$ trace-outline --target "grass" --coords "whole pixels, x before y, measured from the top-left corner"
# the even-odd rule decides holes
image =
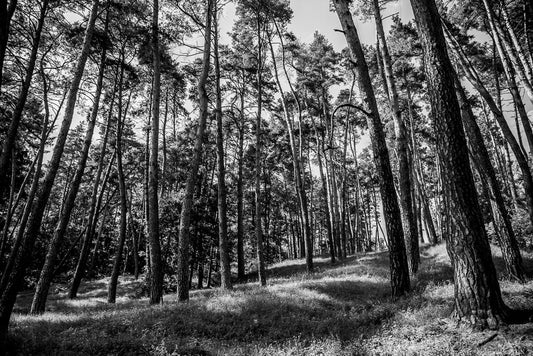
[[[413,281],[413,290],[408,296],[398,299],[390,298],[388,256],[385,252],[351,257],[332,266],[327,259],[316,259],[316,273],[305,274],[305,262],[301,260],[286,261],[269,268],[269,287],[261,288],[254,283],[237,285],[233,292],[223,292],[216,289],[192,291],[189,303],[177,303],[175,295],[166,295],[163,305],[150,307],[146,298],[136,299],[132,296],[140,285],[130,277],[121,278],[116,305],[106,304],[106,278],[85,284],[77,300],[68,300],[62,286],[56,286],[46,313],[41,316],[26,315],[32,293],[23,294],[18,300],[17,311],[12,320],[9,346],[11,354],[116,355],[362,355],[370,354],[391,355],[525,355],[533,351],[533,324],[504,326],[498,331],[477,332],[455,323],[451,318],[453,290],[451,270],[444,245],[423,249],[421,271]],[[502,280],[502,288],[506,302],[513,307],[533,309],[533,282],[523,284]],[[533,271],[533,255],[525,254],[528,271]],[[501,258],[495,249],[496,264],[501,267]],[[496,337],[482,346],[477,346],[496,333]]]

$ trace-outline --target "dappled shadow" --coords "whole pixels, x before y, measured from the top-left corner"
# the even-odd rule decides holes
[[[276,286],[244,292],[238,289],[231,293],[196,293],[198,297],[185,304],[175,302],[174,295],[164,306],[148,307],[146,300],[121,302],[114,306],[82,308],[76,313],[68,308],[46,320],[20,317],[15,324],[12,347],[30,353],[47,344],[47,350],[56,343],[56,352],[76,352],[80,354],[97,354],[101,351],[93,345],[110,343],[109,339],[120,336],[131,338],[129,347],[145,347],[146,342],[154,343],[158,340],[146,340],[146,330],[150,330],[151,337],[165,338],[179,350],[185,340],[207,338],[221,342],[225,341],[268,344],[296,338],[314,340],[324,338],[333,338],[344,342],[362,335],[369,337],[381,322],[393,314],[394,305],[390,304],[389,308],[374,308],[361,297],[370,292],[376,297],[385,295],[386,283],[339,281],[320,283],[311,281],[298,288],[291,286]],[[29,339],[33,342],[22,345],[16,341]],[[359,294],[358,298],[349,298],[350,294]]]
[[[100,309],[107,304],[108,288],[108,278],[83,282],[81,283],[76,299],[68,299],[68,286],[60,284],[52,284],[47,300],[46,311],[48,312],[59,311],[67,313],[71,312],[75,312],[82,307],[92,307],[96,309]],[[117,297],[124,296],[130,297],[137,295],[142,283],[141,279],[135,280],[132,276],[120,277],[117,288]],[[15,313],[28,313],[30,309],[34,293],[34,290],[28,290],[19,293],[14,310]]]
[[[107,280],[88,282],[77,300],[69,301],[61,290],[52,297],[48,312],[40,317],[17,315],[12,326],[10,349],[20,354],[33,354],[44,348],[50,354],[150,354],[156,352],[150,348],[164,341],[166,350],[177,350],[177,354],[224,354],[224,345],[243,345],[243,354],[250,354],[255,348],[294,342],[314,343],[318,340],[333,340],[363,349],[366,341],[382,332],[382,328],[394,320],[406,323],[405,313],[415,313],[429,323],[435,316],[446,317],[450,313],[453,302],[452,270],[445,251],[445,246],[422,247],[420,272],[413,281],[414,291],[404,298],[392,298],[390,291],[388,252],[382,252],[350,257],[333,265],[326,259],[316,259],[316,272],[309,274],[305,272],[305,260],[287,261],[269,268],[269,287],[261,288],[254,284],[238,284],[233,292],[223,292],[217,289],[191,291],[191,302],[178,303],[174,294],[166,295],[164,305],[149,307],[147,298],[131,299],[127,297],[139,285],[131,277],[121,278],[116,305],[106,304]],[[503,296],[513,301],[512,305],[520,305],[520,298],[527,304],[532,295],[508,287]],[[533,330],[530,324],[513,330],[524,335]]]

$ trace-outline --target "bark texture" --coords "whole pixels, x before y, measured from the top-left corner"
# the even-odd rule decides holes
[[[356,69],[359,79],[361,92],[365,106],[369,110],[366,114],[372,145],[372,149],[378,176],[389,246],[392,292],[394,296],[404,295],[410,288],[410,282],[400,210],[398,205],[391,167],[382,124],[379,116],[378,109],[362,47],[346,0],[335,0],[334,2],[337,14],[342,26],[353,60],[356,64]]]
[[[411,0],[421,42],[423,46],[425,69],[431,106],[434,117],[434,128],[437,139],[437,150],[443,184],[445,209],[454,213],[449,218],[450,232],[445,236],[448,251],[454,272],[455,311],[458,318],[481,327],[493,326],[506,317],[507,308],[503,302],[495,268],[493,262],[477,196],[469,160],[464,130],[461,123],[460,109],[454,88],[453,68],[449,59],[437,8],[434,0]]]

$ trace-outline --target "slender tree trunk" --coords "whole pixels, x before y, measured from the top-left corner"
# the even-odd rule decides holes
[[[82,49],[74,71],[63,119],[49,163],[49,168],[37,194],[29,217],[20,249],[11,255],[6,271],[3,275],[0,284],[1,295],[0,300],[0,346],[4,345],[10,318],[17,295],[25,274],[28,263],[38,234],[40,229],[43,216],[59,166],[70,126],[73,116],[79,87],[89,53],[91,40],[93,33],[99,5],[99,0],[93,0],[90,16],[86,30]]]
[[[487,187],[497,206],[495,218],[499,215],[503,223],[503,230],[501,228],[500,245],[507,272],[511,277],[524,282],[524,272],[519,247],[512,226],[511,220],[506,208],[500,185],[498,181],[480,130],[473,113],[465,92],[457,76],[455,75],[455,85],[460,106],[462,110],[462,118],[464,127],[470,144],[472,148],[471,152],[480,174],[484,176],[487,182]]]
[[[22,243],[22,239],[24,234],[24,227],[26,225],[39,184],[47,138],[50,133],[49,126],[53,127],[63,103],[62,101],[51,126],[49,125],[50,111],[48,95],[49,92],[48,81],[44,72],[43,66],[41,64],[41,74],[43,82],[43,87],[44,107],[45,113],[43,117],[42,124],[39,147],[36,156],[35,163],[35,172],[33,176],[32,181],[20,219],[21,228],[19,228],[15,242],[12,248],[12,254],[16,252]],[[0,268],[3,272],[5,265],[4,254],[8,238],[7,231],[6,235],[2,243],[4,244],[0,248]],[[17,198],[18,200],[22,191],[19,191]],[[16,223],[13,228],[13,232],[15,231]]]
[[[326,221],[327,235],[328,240],[331,263],[335,263],[336,262],[334,246],[333,241],[333,236],[331,216],[329,207],[328,200],[327,184],[324,172],[322,159],[321,148],[322,145],[318,142],[320,141],[317,129],[313,115],[311,118],[315,134],[317,155],[319,167],[319,172],[322,185],[322,190],[324,193],[324,200],[326,209],[325,213],[326,217]]]
[[[9,35],[10,27],[10,23],[17,5],[17,0],[12,0],[8,2],[8,0],[0,0],[0,89],[2,85],[3,67],[7,46]]]
[[[106,223],[107,216],[109,215],[109,207],[107,204],[104,208],[104,209],[101,221],[97,232],[93,250],[89,264],[89,266],[88,270],[90,271],[91,275],[95,275],[95,271],[96,257],[98,252],[98,248],[102,237],[104,228]]]
[[[112,272],[108,286],[108,303],[115,303],[118,280],[121,265],[124,246],[126,238],[127,226],[127,192],[123,167],[123,147],[122,140],[123,130],[126,119],[126,115],[123,111],[122,98],[123,98],[124,62],[124,54],[122,51],[120,61],[120,75],[118,91],[118,106],[117,108],[118,114],[116,130],[116,145],[115,149],[117,154],[117,170],[120,199],[120,219],[118,243],[116,249]]]
[[[149,210],[148,223],[148,234],[150,249],[151,275],[150,282],[150,304],[157,304],[162,303],[163,293],[163,276],[159,226],[159,205],[158,198],[159,168],[158,161],[159,139],[160,84],[160,76],[159,29],[158,23],[159,13],[159,0],[153,0],[152,34],[153,65],[152,126],[152,132],[151,151],[149,165],[148,200]]]
[[[398,158],[398,173],[400,205],[409,265],[411,274],[415,274],[418,270],[420,258],[417,227],[412,206],[410,170],[408,156],[408,151],[407,130],[402,119],[396,85],[393,72],[391,59],[387,45],[381,17],[379,1],[373,0],[374,10],[374,14],[379,41],[382,54],[384,71],[390,94],[389,98],[393,115],[396,139],[396,151]]]
[[[209,72],[211,51],[211,43],[213,0],[208,0],[206,15],[205,40],[204,46],[202,71],[198,83],[198,92],[200,103],[200,110],[195,143],[192,160],[187,179],[180,220],[178,249],[177,292],[179,301],[187,301],[189,297],[189,250],[190,222],[194,192],[196,184],[202,151],[203,139],[208,112],[208,98],[206,90],[206,84]]]
[[[100,150],[99,160],[91,195],[86,232],[83,238],[81,251],[77,262],[68,297],[72,299],[76,298],[81,281],[84,276],[91,245],[97,223],[98,210],[99,210],[105,189],[105,186],[109,176],[116,151],[114,152],[113,157],[110,161],[105,173],[103,182],[99,191],[100,182],[104,167],[104,163],[109,135],[111,129],[114,101],[117,89],[118,81],[118,71],[115,80],[115,85],[109,107],[106,126]]]
[[[385,223],[390,247],[391,286],[393,296],[401,296],[410,289],[410,284],[408,266],[400,210],[398,205],[390,163],[382,125],[379,115],[378,109],[362,47],[346,0],[335,0],[334,2],[337,14],[341,23],[353,59],[357,64],[356,68],[359,79],[364,101],[369,112],[365,113],[372,143],[372,148],[380,186],[381,197],[383,202]]]
[[[266,286],[266,271],[263,253],[263,240],[262,217],[261,177],[262,173],[262,163],[261,165],[262,153],[261,135],[262,125],[262,102],[263,88],[262,77],[263,63],[262,52],[263,48],[262,39],[261,20],[259,12],[257,14],[257,38],[258,42],[257,81],[258,92],[257,101],[257,113],[255,127],[256,134],[255,137],[255,170],[254,174],[255,182],[255,230],[258,276],[258,278],[261,286]]]
[[[279,77],[277,64],[271,39],[269,35],[268,39],[274,72],[274,76],[278,90],[282,98],[282,102],[283,112],[291,150],[294,177],[296,185],[296,191],[298,200],[298,204],[302,221],[303,229],[303,235],[305,247],[302,251],[305,251],[306,265],[307,271],[310,272],[313,270],[313,249],[310,225],[309,220],[309,213],[307,203],[307,198],[304,186],[303,186],[301,170],[300,156],[297,151],[294,134],[294,124],[287,107],[284,94]],[[282,44],[282,55],[284,59],[284,52],[283,42]],[[285,64],[283,59],[283,67]],[[290,81],[290,80],[287,76],[287,80]]]
[[[488,0],[483,0],[491,34],[496,44],[505,71],[512,75],[512,72],[516,73],[519,81],[521,85],[525,90],[529,97],[533,98],[533,86],[531,80],[533,75],[530,67],[526,61],[526,67],[523,67],[523,63],[519,59],[520,51],[517,58],[516,49],[508,41],[507,36],[512,37],[513,33],[512,28],[510,33],[505,34],[496,18],[495,14]],[[505,21],[505,4],[503,7],[503,17]],[[511,79],[515,82],[514,75]],[[513,70],[511,72],[511,65]]]
[[[49,246],[36,288],[30,311],[31,314],[40,314],[44,312],[49,289],[52,279],[58,252],[63,242],[64,238],[70,219],[85,170],[97,118],[104,77],[106,56],[105,46],[101,54],[95,94],[92,108],[90,113],[83,146],[74,177],[73,177],[67,197],[63,205],[57,226]],[[107,33],[108,23],[107,19],[104,32]]]
[[[42,32],[48,8],[49,0],[43,0],[41,5],[40,13],[34,36],[25,76],[20,93],[17,100],[17,103],[13,112],[11,121],[0,152],[0,197],[4,196],[4,189],[9,186],[9,182],[6,181],[8,172],[9,162],[14,148],[19,126],[21,121],[34,74]],[[12,12],[9,15],[9,11],[14,11],[16,0],[11,0],[10,8],[13,5],[13,9],[6,9],[6,4],[0,3],[0,38],[0,85],[1,87],[2,70],[10,23]],[[8,12],[7,15],[4,11]]]
[[[459,319],[482,327],[496,325],[498,321],[506,319],[507,309],[502,299],[496,271],[493,262],[470,166],[464,131],[460,119],[460,108],[454,88],[453,68],[449,59],[437,8],[434,0],[411,0],[424,53],[425,72],[428,79],[428,89],[433,115],[435,115],[434,126],[437,139],[437,151],[442,172],[446,211],[453,212],[453,230],[446,236],[447,248],[454,271],[455,301],[455,312]]]
[[[239,129],[238,163],[237,192],[237,264],[238,280],[243,281],[245,277],[244,245],[244,232],[243,219],[244,221],[243,202],[243,177],[244,155],[244,114],[241,109],[241,125]],[[241,101],[243,101],[245,97],[241,96]]]
[[[219,249],[221,265],[221,289],[232,289],[230,261],[228,242],[227,202],[225,197],[227,196],[225,179],[224,144],[222,113],[222,96],[220,82],[220,72],[218,35],[218,13],[216,5],[213,12],[214,28],[214,54],[216,98],[216,110],[215,112],[217,124],[217,135],[216,139],[218,172],[217,171],[218,199],[218,217],[219,239]]]
[[[501,110],[481,81],[474,69],[443,22],[445,33],[449,40],[450,47],[460,63],[466,77],[469,81],[484,99],[497,122],[505,138],[513,152],[523,177],[523,184],[530,221],[533,223],[533,177],[531,173],[527,159],[517,140],[513,134]]]
[[[528,48],[529,54],[529,61],[533,67],[533,2],[526,0],[524,0],[523,10],[524,16],[524,30],[526,37],[526,43]]]

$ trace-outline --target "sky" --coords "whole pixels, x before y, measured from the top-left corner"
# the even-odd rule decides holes
[[[329,9],[330,0],[291,0],[290,5],[293,11],[293,18],[288,28],[304,43],[308,43],[312,42],[315,31],[317,31],[329,39],[336,50],[339,51],[346,47],[346,42],[342,33],[333,30],[340,28],[340,24],[336,14]],[[403,22],[407,22],[413,19],[413,13],[410,5],[409,0],[401,0],[391,4],[386,9],[381,16],[385,17],[398,12]],[[369,21],[364,23],[358,18],[354,18],[361,41],[366,44],[372,44],[376,42],[375,27],[373,21]],[[229,38],[226,33],[230,31],[233,24],[235,12],[235,5],[231,3],[225,7],[221,21],[221,42],[229,43]],[[384,20],[385,27],[389,27],[392,22],[390,17]]]

